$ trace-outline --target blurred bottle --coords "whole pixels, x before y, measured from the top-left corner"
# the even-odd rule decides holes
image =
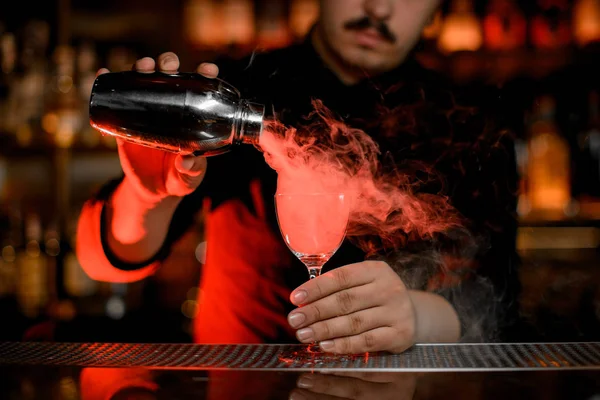
[[[600,0],[578,0],[575,5],[573,11],[573,33],[575,40],[579,46],[585,46],[592,43],[600,42]]]
[[[26,24],[22,40],[22,46],[14,80],[14,88],[11,92],[8,108],[8,114],[11,118],[9,123],[19,145],[26,147],[33,143],[35,136],[39,134],[48,78],[48,70],[47,55],[50,31],[49,24],[44,21],[33,20]]]
[[[530,29],[529,34],[532,45],[539,49],[557,49],[565,47],[569,45],[572,39],[571,34],[570,5],[568,0],[537,0],[537,11],[530,21]]]
[[[537,107],[529,123],[527,174],[528,186],[527,190],[532,212],[537,212],[544,218],[552,219],[561,218],[566,214],[570,214],[571,198],[570,171],[570,147],[558,128],[555,118],[556,106],[555,99],[547,94],[540,97],[536,103]]]
[[[46,100],[44,116],[42,122],[42,127],[48,136],[48,140],[57,147],[66,148],[71,147],[82,124],[82,108],[80,96],[77,88],[76,81],[75,65],[76,59],[75,49],[73,47],[64,45],[55,48],[53,54],[53,66],[52,77],[49,83],[49,94]]]
[[[16,38],[14,34],[10,32],[5,32],[1,34],[0,45],[0,69],[3,75],[3,80],[5,80],[6,76],[14,72],[16,67],[17,61],[17,47]]]
[[[24,248],[20,248],[17,253],[17,266],[18,270],[17,287],[17,297],[22,313],[29,318],[35,318],[39,316],[41,309],[45,306],[48,299],[48,260],[46,255],[42,250],[42,228],[40,216],[34,212],[30,212],[25,219],[25,244]]]
[[[254,5],[252,1],[248,0],[223,0],[221,11],[222,17],[222,23],[221,30],[223,30],[225,46],[234,46],[243,48],[252,44],[255,36],[254,11]]]
[[[61,258],[64,270],[63,283],[64,288],[67,295],[74,298],[91,296],[96,293],[98,287],[98,283],[89,277],[82,268],[76,256],[74,248],[75,240],[75,232],[70,236],[60,241],[61,245]]]
[[[441,51],[445,53],[449,53],[463,51],[477,51],[482,45],[483,39],[482,28],[479,20],[474,11],[473,2],[470,0],[453,0],[450,13],[446,17],[443,23],[441,32],[438,41],[438,46]]]
[[[258,2],[257,7],[257,44],[264,49],[271,49],[283,47],[289,44],[292,40],[292,35],[288,24],[287,3],[278,1],[276,2]]]
[[[528,176],[527,174],[529,154],[528,147],[528,141],[524,138],[515,138],[515,149],[517,169],[519,176],[519,184],[518,195],[517,212],[519,216],[524,217],[530,213],[531,209],[531,202],[529,198],[528,187]]]
[[[77,57],[77,85],[79,93],[79,103],[81,116],[83,121],[89,121],[89,100],[95,79],[98,66],[96,51],[93,44],[85,42],[78,48]],[[98,146],[102,136],[92,127],[86,123],[81,124],[80,141],[84,146],[92,148]]]
[[[17,271],[16,262],[16,253],[22,242],[20,236],[22,232],[20,228],[20,220],[16,218],[17,216],[14,212],[10,212],[10,208],[7,207],[8,212],[2,214],[0,230],[0,234],[1,240],[0,245],[1,249],[0,258],[0,297],[9,296],[13,296],[15,292],[16,286]]]
[[[597,91],[593,90],[589,92],[588,102],[587,123],[584,129],[578,134],[577,141],[579,153],[577,160],[577,182],[578,189],[576,195],[582,200],[593,200],[597,201],[600,200],[600,97]]]
[[[48,270],[53,272],[52,287],[53,295],[52,302],[49,306],[49,312],[52,317],[59,320],[71,320],[77,314],[76,303],[78,298],[88,296],[94,293],[96,286],[96,282],[91,280],[82,269],[74,253],[72,243],[68,238],[63,237],[60,233],[57,220],[47,226],[45,234],[44,248],[52,267]]]
[[[222,28],[222,19],[221,6],[220,2],[215,2],[211,0],[187,0],[184,5],[182,10],[183,14],[184,35],[188,43],[193,47],[201,49],[211,49],[218,48],[224,45],[226,41],[225,32]]]
[[[9,105],[10,94],[12,90],[15,70],[17,61],[17,47],[15,35],[9,32],[0,33],[0,134],[6,134],[11,132],[11,127],[9,111],[8,109]]]
[[[486,15],[483,22],[484,30],[484,39],[486,48],[493,50],[512,50],[520,48],[525,45],[527,36],[527,22],[517,3],[513,0],[491,0],[488,4]]]
[[[293,35],[298,41],[304,38],[317,20],[319,12],[319,0],[292,0],[290,5],[289,22],[290,28]]]

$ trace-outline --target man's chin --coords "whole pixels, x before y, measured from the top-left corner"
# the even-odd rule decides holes
[[[351,56],[347,57],[347,62],[355,68],[364,71],[369,74],[378,74],[393,69],[392,67],[389,67],[389,63],[387,63],[379,57],[378,57],[376,52],[366,52],[362,51],[358,54],[354,54]]]

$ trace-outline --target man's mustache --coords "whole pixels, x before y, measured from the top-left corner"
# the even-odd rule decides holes
[[[347,29],[360,31],[368,28],[372,28],[376,29],[379,34],[386,40],[393,43],[397,40],[395,36],[388,27],[386,23],[381,21],[377,21],[365,16],[365,17],[347,22],[344,26]]]

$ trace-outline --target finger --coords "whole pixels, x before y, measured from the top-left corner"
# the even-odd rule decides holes
[[[293,291],[290,296],[291,302],[296,305],[306,304],[328,296],[333,293],[353,287],[366,284],[374,281],[377,272],[383,265],[387,266],[387,263],[368,261],[359,263],[347,265],[328,272],[314,279],[308,281]]]
[[[326,352],[340,354],[359,354],[367,352],[376,351],[391,350],[394,345],[394,352],[400,352],[405,350],[412,345],[409,340],[403,341],[398,340],[399,332],[391,327],[382,327],[362,333],[358,335],[339,338],[319,342],[320,348]]]
[[[200,185],[205,175],[207,162],[206,163],[206,158],[201,157],[177,156],[172,155],[173,157],[169,162],[172,167],[168,169],[166,181],[166,191],[172,195],[180,197],[191,193]]]
[[[176,73],[178,70],[180,65],[178,56],[172,52],[167,52],[160,55],[157,60],[158,69],[162,72],[169,73]]]
[[[390,326],[393,322],[389,311],[383,307],[374,307],[339,317],[333,318],[316,323],[301,329],[296,332],[297,337],[301,342],[306,343],[356,335],[381,327]]]
[[[364,285],[341,291],[332,294],[322,299],[296,309],[291,312],[288,317],[288,322],[292,327],[297,329],[305,327],[317,322],[327,320],[331,318],[349,314],[361,310],[381,305],[385,300],[381,291],[374,290],[372,284]]]
[[[330,396],[325,394],[315,393],[308,390],[302,389],[295,389],[290,393],[289,400],[345,400],[338,397]]]
[[[155,63],[154,59],[153,59],[149,57],[145,57],[140,59],[139,59],[134,63],[133,68],[136,71],[142,73],[153,73],[155,70],[156,63]]]
[[[96,76],[96,77],[103,74],[111,72],[106,68],[101,68],[97,71]]]
[[[178,172],[187,176],[196,177],[201,175],[205,172],[206,168],[207,162],[205,157],[201,157],[187,156],[178,155],[175,159],[175,167]]]
[[[297,386],[302,389],[308,390],[313,393],[331,396],[336,398],[355,399],[366,399],[373,395],[383,384],[375,383],[349,377],[344,377],[332,375],[310,374],[304,374],[297,380]]]
[[[219,73],[219,69],[217,65],[210,63],[201,63],[197,68],[197,73],[198,73],[208,78],[215,78],[217,77]]]

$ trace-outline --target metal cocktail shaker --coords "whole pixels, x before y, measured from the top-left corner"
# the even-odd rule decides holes
[[[211,156],[228,151],[232,145],[240,143],[257,144],[263,128],[264,106],[245,101],[234,87],[219,79],[211,79],[195,73],[166,74],[158,72],[147,74],[131,71],[100,74],[95,80],[90,98],[89,111],[91,125],[102,133],[112,135],[127,141],[176,153]]]

